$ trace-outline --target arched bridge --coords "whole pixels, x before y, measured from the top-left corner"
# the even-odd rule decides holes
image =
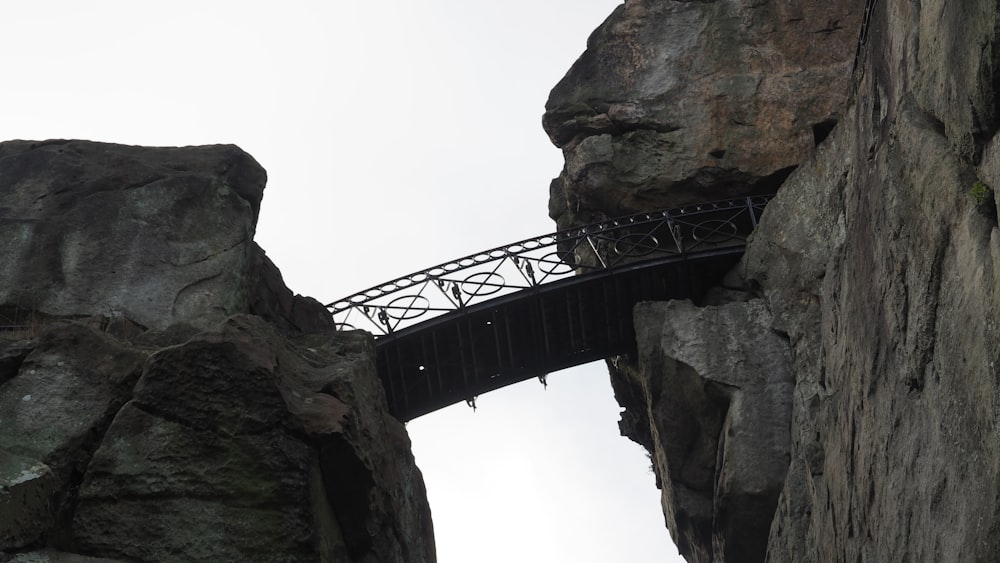
[[[391,411],[402,422],[498,388],[584,363],[635,351],[631,309],[639,301],[702,297],[738,260],[770,196],[753,196],[737,199],[696,204],[650,213],[644,213],[536,237],[478,253],[385,283],[327,305],[339,327],[365,329],[376,335],[377,366]]]

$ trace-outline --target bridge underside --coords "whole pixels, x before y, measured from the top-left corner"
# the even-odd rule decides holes
[[[637,302],[688,298],[699,301],[706,289],[716,285],[743,253],[743,246],[661,259],[573,277],[459,310],[408,329],[380,337],[376,342],[378,371],[385,389],[390,411],[403,422],[489,391],[566,368],[617,355],[633,353],[636,345],[631,311]]]

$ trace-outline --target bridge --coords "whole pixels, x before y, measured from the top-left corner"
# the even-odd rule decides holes
[[[632,306],[641,301],[689,298],[698,301],[740,258],[770,196],[752,196],[736,199],[703,203],[629,216],[536,237],[480,252],[387,282],[326,305],[340,329],[364,329],[375,334],[377,369],[383,384],[391,413],[404,422],[463,400],[473,406],[477,395],[538,376],[544,384],[547,373],[593,361],[633,353],[636,346],[632,318]]]

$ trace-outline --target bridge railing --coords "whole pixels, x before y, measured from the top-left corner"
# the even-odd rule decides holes
[[[753,231],[770,196],[751,196],[735,199],[694,204],[665,210],[628,216],[531,238],[480,252],[407,275],[333,302],[326,305],[340,329],[364,329],[378,336],[390,334],[441,315],[492,299],[575,275],[673,255],[685,255],[713,249],[745,245],[747,237]]]

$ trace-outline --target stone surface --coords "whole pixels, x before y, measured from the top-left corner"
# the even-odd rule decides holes
[[[8,341],[0,340],[0,384],[16,375],[20,367],[24,360],[35,346],[35,342],[18,340],[16,341]]]
[[[546,119],[549,134],[566,152],[566,168],[552,188],[551,214],[563,224],[664,202],[659,185],[675,189],[717,184],[725,193],[734,184],[721,175],[698,175],[708,158],[748,160],[734,168],[762,179],[787,165],[798,164],[768,208],[739,269],[724,281],[768,310],[755,330],[732,318],[706,332],[705,312],[679,311],[676,304],[637,309],[640,333],[666,326],[680,327],[639,358],[645,367],[613,379],[623,412],[622,429],[653,452],[669,526],[692,561],[994,561],[1000,551],[1000,326],[1000,235],[996,186],[1000,186],[1000,66],[997,5],[993,1],[885,0],[862,2],[627,2],[593,35],[587,53],[553,93]],[[756,452],[768,449],[728,430],[714,385],[697,385],[709,372],[688,363],[684,341],[711,342],[732,330],[787,338],[794,383],[784,476],[771,520],[739,530],[727,529],[712,511],[731,499],[723,466],[738,441]],[[749,122],[739,115],[767,108],[767,88],[741,99],[739,73],[704,62],[724,51],[743,69],[754,49],[779,68],[798,53],[820,46],[841,63],[777,75],[784,84],[822,69],[839,69],[840,76],[811,81],[829,100],[815,105],[839,124],[812,150],[803,129],[791,129],[784,109],[771,107]],[[784,130],[786,153],[772,154],[765,134],[747,138],[746,122],[762,132]],[[822,25],[813,42],[795,38],[789,55],[774,47],[800,27]],[[748,541],[767,550],[754,559],[728,553],[731,542],[750,532]],[[665,399],[652,383],[669,377],[677,393]],[[747,14],[786,14],[777,28]],[[741,356],[727,349],[716,360],[739,368]],[[800,108],[791,113],[815,124],[825,122]],[[709,134],[686,128],[685,119],[697,120]],[[855,39],[861,47],[856,71],[851,73]],[[741,23],[736,33],[717,33],[726,23]],[[674,94],[681,91],[706,93],[699,100]],[[811,98],[802,91],[786,107]],[[652,84],[670,95],[657,100]],[[715,85],[724,96],[713,96],[705,85]],[[785,363],[786,352],[775,355],[774,364]],[[870,11],[862,28],[860,7]],[[788,17],[795,9],[811,17]],[[729,108],[715,115],[704,108]],[[758,38],[744,46],[741,36]]]
[[[772,319],[756,330],[788,336],[794,374],[787,470],[766,535],[767,561],[990,561],[1000,549],[1000,451],[997,424],[1000,365],[997,313],[1000,309],[1000,244],[996,192],[985,187],[1000,185],[1000,150],[994,136],[999,126],[996,3],[886,0],[870,4],[874,9],[851,94],[832,133],[789,177],[769,207],[738,272],[726,280],[764,301]],[[736,437],[713,429],[723,425],[697,409],[706,402],[698,396],[681,400],[688,413],[661,432],[641,432],[642,387],[618,383],[619,397],[629,407],[622,425],[659,455],[698,421],[696,436],[726,435],[726,447],[708,445],[697,474],[703,479],[725,480],[708,453],[715,447],[727,454]],[[705,332],[687,315],[685,328],[660,344],[664,356],[681,363],[676,343]],[[687,491],[664,503],[667,508],[686,502],[706,510],[708,503]],[[656,462],[662,474],[675,478],[669,456]],[[661,324],[678,324],[675,310],[664,310]],[[723,501],[722,488],[714,484],[712,503]],[[650,371],[675,377],[677,370],[658,367]],[[673,533],[683,532],[688,522],[672,521]],[[739,357],[727,352],[718,360],[738,364]],[[715,560],[746,561],[717,551]],[[690,560],[712,560],[693,549]]]
[[[252,250],[252,274],[250,312],[266,319],[283,329],[301,332],[319,332],[336,328],[330,312],[316,299],[295,294],[285,285],[280,271],[266,255],[266,253],[254,242]]]
[[[48,546],[63,551],[54,561],[73,561],[77,554],[125,560],[401,561],[435,561],[433,531],[421,475],[415,465],[403,425],[389,416],[375,368],[373,338],[365,333],[284,332],[257,315],[237,315],[208,331],[191,334],[189,328],[141,334],[126,343],[105,330],[121,323],[107,320],[53,321],[38,326],[38,338],[9,344],[24,359],[0,388],[0,480],[5,486],[0,505],[19,509],[0,511],[1,550]],[[18,555],[21,560],[51,556],[28,550]]]
[[[55,515],[51,505],[59,485],[58,480],[45,464],[29,458],[13,455],[0,448],[0,551],[23,547],[39,540],[54,524]]]
[[[78,322],[57,322],[41,328],[38,341],[20,366],[16,376],[0,386],[0,447],[14,454],[26,456],[45,462],[61,480],[69,479],[71,474],[83,472],[100,435],[106,430],[116,412],[128,399],[132,386],[138,378],[146,355],[143,351],[129,348],[111,336]]]
[[[774,191],[789,171],[809,157],[814,147],[842,116],[864,1],[767,1],[723,0],[710,2],[633,0],[623,3],[590,37],[586,51],[551,92],[542,123],[553,142],[564,150],[565,167],[551,187],[550,214],[562,228],[607,217],[687,203]]]
[[[149,148],[80,141],[11,141],[0,144],[0,255],[5,256],[5,267],[0,270],[0,303],[57,315],[100,315],[127,318],[149,328],[164,328],[180,321],[208,328],[231,314],[248,312],[251,244],[265,180],[265,171],[248,155],[233,145],[174,148]]]
[[[666,520],[680,551],[691,562],[733,561],[764,561],[769,528],[789,463],[791,409],[793,382],[788,341],[770,330],[771,318],[762,299],[716,306],[697,307],[689,302],[639,303],[634,312],[638,352],[637,363],[620,365],[613,378],[617,394],[639,398],[646,407],[645,412],[632,412],[633,418],[622,426],[624,432],[649,446],[661,491]]]
[[[242,560],[295,561],[318,559],[309,496],[309,471],[312,454],[307,445],[274,429],[244,436],[225,436],[182,422],[174,422],[146,412],[134,401],[122,409],[94,457],[81,489],[73,524],[77,547],[87,552],[127,559],[162,561],[178,556],[186,560]]]
[[[8,559],[0,559],[7,563],[118,563],[122,560],[117,560],[93,557],[47,549],[21,553],[12,556]]]
[[[854,560],[993,561],[1000,546],[1000,437],[997,432],[1000,281],[996,267],[1000,249],[994,194],[979,203],[969,194],[977,181],[1000,186],[1000,165],[993,136],[998,125],[996,3],[979,1],[961,2],[877,2],[857,83],[857,100],[814,161],[798,169],[768,212],[745,258],[743,274],[749,285],[759,286],[775,315],[777,329],[787,332],[795,350],[796,380],[791,468],[770,534],[770,561]]]
[[[329,393],[338,401],[351,406],[351,412],[343,418],[339,432],[326,432],[318,437],[320,446],[320,467],[324,489],[351,555],[361,561],[432,561],[436,559],[433,537],[433,527],[422,476],[414,461],[405,427],[389,415],[384,393],[375,368],[374,342],[369,334],[356,331],[342,335],[336,346],[323,345],[323,339],[308,335],[296,343],[298,349],[318,355],[300,354],[314,365],[326,365],[324,379],[317,379],[317,372],[302,381],[308,387]],[[297,418],[304,423],[317,417],[300,411]],[[322,413],[326,418],[338,411],[324,406]],[[297,369],[296,374],[310,374],[307,369]]]
[[[0,485],[0,561],[285,561],[434,562],[433,531],[423,483],[402,424],[390,417],[375,369],[373,337],[362,333],[339,334],[323,304],[287,289],[276,266],[252,240],[264,179],[263,170],[246,154],[232,146],[158,149],[73,141],[0,143],[0,248],[7,261],[0,275]]]
[[[381,388],[373,369],[371,336],[325,333],[283,336],[257,316],[237,316],[180,344],[152,353],[133,392],[133,399],[118,413],[89,466],[81,487],[73,521],[74,546],[83,552],[109,557],[161,562],[180,554],[187,560],[350,561],[434,561],[433,535],[421,477],[413,462],[402,425],[388,417]]]

